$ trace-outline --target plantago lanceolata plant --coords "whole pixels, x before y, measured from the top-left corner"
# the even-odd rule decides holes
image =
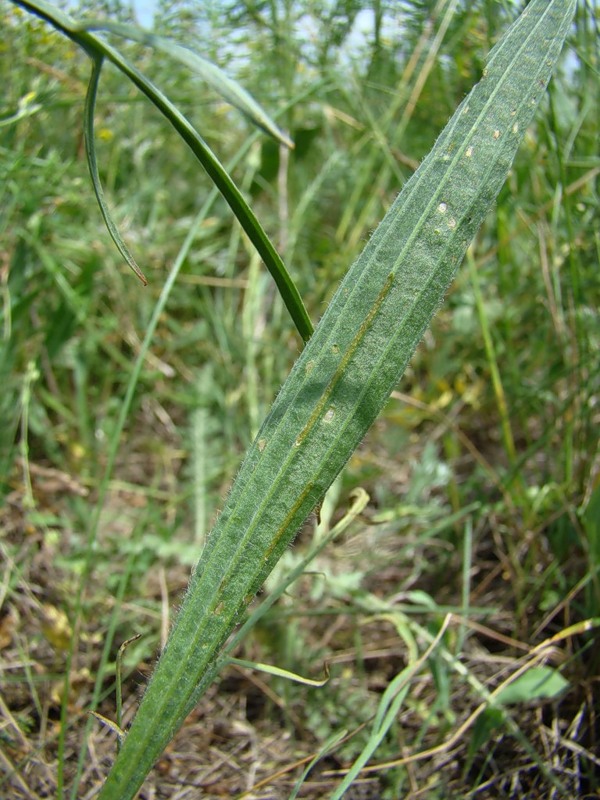
[[[100,796],[104,800],[126,800],[134,796],[158,757],[227,659],[222,649],[245,609],[302,524],[346,463],[385,404],[441,302],[473,238],[503,184],[514,157],[542,97],[571,24],[576,0],[533,0],[492,51],[482,79],[461,104],[419,169],[409,180],[342,283],[284,385],[247,454],[223,510],[194,571],[183,605],[141,704]],[[22,6],[42,16],[84,47],[95,62],[91,106],[101,59],[110,58],[160,107],[200,158],[199,137],[154,88],[150,86],[107,45],[62,14],[59,18],[45,2],[20,2]],[[289,303],[304,339],[310,328],[298,304]],[[202,163],[224,186],[227,182],[209,158]],[[237,201],[231,204],[237,214],[241,207]]]

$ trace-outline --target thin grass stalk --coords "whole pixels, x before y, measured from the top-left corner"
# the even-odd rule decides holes
[[[389,133],[389,137],[396,147],[400,147],[405,132],[416,108],[420,96],[436,60],[445,35],[456,10],[458,0],[451,0],[443,11],[443,16],[426,52],[423,62],[415,78],[414,84],[402,112],[401,118],[395,129]],[[354,226],[353,233],[350,237],[351,246],[357,246],[360,232],[367,227],[372,207],[381,194],[388,183],[395,159],[389,147],[385,144],[384,149],[388,156],[375,175],[369,173],[369,184],[373,187],[370,192],[363,191],[362,196],[370,196],[370,201],[366,204]],[[442,14],[442,9],[438,8],[438,13]]]
[[[493,340],[479,283],[479,278],[474,259],[471,253],[467,253],[467,260],[478,319],[484,342],[484,347],[492,382],[493,391],[500,420],[503,443],[516,487],[517,501],[522,493],[519,484],[521,473],[515,472],[514,468],[517,458],[517,454],[511,425],[511,421],[508,403],[501,376]]]
[[[415,109],[418,99],[433,65],[438,51],[456,8],[456,0],[440,0],[430,15],[434,24],[443,11],[443,16],[435,35],[429,26],[425,27],[401,79],[399,87],[382,122],[378,122],[369,112],[368,104],[364,103],[364,109],[368,116],[371,128],[360,141],[356,150],[375,139],[380,142],[381,151],[371,150],[357,180],[336,231],[336,240],[349,242],[354,248],[369,219],[373,204],[379,196],[392,171],[398,172],[399,166],[383,132],[388,131],[388,139],[392,138],[396,147],[401,146],[401,141]],[[400,120],[393,131],[390,130],[392,121],[403,103],[404,107]],[[357,221],[355,220],[357,207],[362,206],[365,197],[370,198]],[[385,159],[374,180],[374,173],[382,152]],[[352,93],[362,97],[361,87],[352,86]],[[422,58],[420,69],[414,76],[412,89],[409,82]],[[349,230],[353,220],[353,231]]]

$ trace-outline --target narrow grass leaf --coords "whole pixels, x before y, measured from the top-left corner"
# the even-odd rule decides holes
[[[371,734],[368,741],[341,783],[332,795],[330,800],[341,800],[368,761],[375,752],[396,719],[410,688],[410,680],[418,672],[435,650],[442,638],[448,626],[451,616],[447,615],[440,629],[423,654],[414,662],[406,667],[392,680],[381,698],[373,723]]]
[[[465,774],[470,770],[476,756],[480,754],[489,741],[493,733],[505,723],[505,714],[502,709],[495,707],[491,707],[483,710],[474,722],[470,737],[465,768],[464,767]]]
[[[257,662],[253,662],[235,658],[230,658],[228,663],[283,678],[298,683],[314,687],[322,687],[328,682],[329,678],[328,670],[326,669],[326,677],[322,679],[310,679],[293,672],[271,665]]]
[[[97,91],[103,60],[102,55],[95,55],[92,59],[92,70],[86,95],[84,115],[84,138],[86,155],[94,192],[106,226],[110,235],[122,256],[144,285],[148,283],[146,278],[139,268],[132,254],[121,236],[117,226],[113,219],[107,204],[99,175],[96,154],[94,131],[94,113],[97,95]]]
[[[233,80],[216,65],[188,48],[181,45],[168,38],[159,36],[136,26],[105,20],[90,19],[79,22],[77,28],[83,31],[106,31],[163,52],[172,58],[178,61],[197,74],[217,93],[246,116],[256,125],[274,138],[290,148],[294,147],[293,143],[278,127],[265,111],[239,83]]]
[[[14,0],[16,4],[51,24],[88,53],[92,60],[102,56],[111,62],[140,89],[163,115],[189,147],[219,190],[266,265],[276,283],[278,290],[303,341],[307,342],[313,332],[313,326],[297,289],[283,262],[260,223],[233,180],[215,155],[189,121],[157,87],[123,57],[121,53],[102,39],[86,31],[80,30],[77,22],[45,0]]]
[[[341,285],[311,339],[293,369],[247,455],[226,504],[192,576],[186,598],[138,712],[99,798],[132,799],[155,761],[214,677],[220,650],[248,604],[305,519],[354,451],[385,403],[443,298],[468,246],[499,191],[546,86],[571,23],[576,0],[533,0],[491,53],[483,79],[463,101],[418,171],[412,176]]]
[[[329,753],[333,751],[346,735],[347,731],[345,729],[332,735],[324,742],[315,755],[308,764],[289,795],[288,800],[295,800],[299,793],[303,785],[314,766]]]

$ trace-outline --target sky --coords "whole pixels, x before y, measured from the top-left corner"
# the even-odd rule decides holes
[[[154,13],[157,4],[157,0],[132,0],[132,4],[136,14],[139,23],[145,27],[151,27],[152,25]]]

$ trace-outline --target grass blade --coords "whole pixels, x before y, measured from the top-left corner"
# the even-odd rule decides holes
[[[450,622],[450,615],[447,615],[440,629],[425,651],[415,662],[408,665],[390,682],[381,699],[368,741],[341,783],[333,794],[331,800],[341,800],[359,774],[361,770],[368,762],[396,719],[410,688],[410,680],[421,668],[432,654],[441,640]]]
[[[463,101],[424,162],[403,189],[357,261],[349,271],[311,339],[291,373],[247,455],[226,504],[191,579],[189,589],[170,638],[127,737],[99,798],[126,800],[134,796],[149,769],[215,675],[218,652],[248,604],[305,519],[351,455],[386,402],[440,303],[471,241],[501,187],[549,79],[570,26],[576,0],[533,0],[491,53],[483,79]]]
[[[283,133],[251,95],[238,83],[227,76],[219,67],[188,48],[180,45],[172,40],[149,32],[135,26],[111,21],[94,19],[81,21],[76,27],[82,31],[106,31],[161,51],[196,73],[217,93],[246,116],[256,125],[274,138],[290,148],[294,147],[293,142]]]
[[[80,30],[76,22],[54,6],[44,0],[15,0],[16,4],[50,23],[88,53],[93,60],[102,57],[110,61],[142,91],[165,117],[190,148],[221,193],[257,250],[274,279],[282,298],[303,341],[307,342],[313,332],[313,327],[298,291],[281,258],[238,188],[215,155],[195,129],[170,100],[149,80],[123,57],[117,50],[101,39],[88,32]]]
[[[114,242],[122,256],[144,285],[148,283],[146,278],[139,268],[113,220],[106,202],[98,170],[94,137],[94,111],[96,103],[97,91],[103,60],[103,56],[95,56],[92,60],[92,70],[86,95],[84,115],[84,135],[86,155],[91,178],[97,201],[99,206],[106,226]]]

